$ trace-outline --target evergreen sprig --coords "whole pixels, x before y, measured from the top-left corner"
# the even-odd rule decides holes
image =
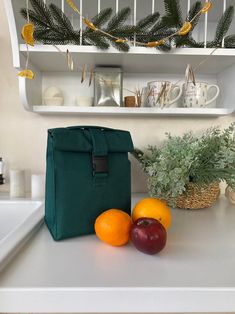
[[[190,32],[187,35],[183,36],[177,36],[175,37],[175,41],[176,47],[188,46],[187,45],[188,42],[193,41],[192,35],[192,31],[194,30],[198,23],[201,15],[197,15],[198,14],[202,7],[201,3],[200,1],[196,1],[191,7],[190,9],[186,20],[189,21],[191,21],[195,15],[196,17],[196,15],[198,16],[190,23],[192,24],[192,28]]]
[[[169,26],[178,28],[182,26],[183,22],[181,6],[180,5],[179,0],[164,0],[164,3],[166,15],[162,17],[162,24]]]
[[[224,37],[228,31],[231,25],[233,19],[234,13],[234,8],[233,6],[229,6],[221,17],[217,25],[214,41],[219,44],[221,43]]]

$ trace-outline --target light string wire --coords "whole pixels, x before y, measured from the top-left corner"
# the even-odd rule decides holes
[[[26,59],[25,69],[27,70],[28,69],[29,59],[29,53],[30,55],[28,44],[26,41],[27,54]],[[26,0],[26,4],[27,16],[27,23],[30,23],[29,10],[29,0]]]

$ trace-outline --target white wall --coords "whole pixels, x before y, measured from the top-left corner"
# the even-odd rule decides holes
[[[45,168],[45,156],[47,129],[62,126],[85,124],[101,125],[116,128],[125,129],[131,132],[135,146],[143,148],[150,144],[159,143],[164,137],[165,132],[171,132],[175,134],[180,134],[189,129],[200,130],[215,125],[220,125],[224,127],[233,121],[235,117],[225,117],[217,119],[175,118],[141,118],[97,117],[93,118],[73,116],[42,116],[27,112],[23,108],[20,103],[18,91],[18,84],[17,73],[12,66],[12,58],[10,40],[8,27],[3,5],[3,1],[0,1],[0,156],[6,160],[8,168],[21,168],[34,172],[42,172]],[[136,162],[133,162],[133,191],[141,191],[145,190],[145,179]],[[0,191],[8,188],[8,185],[0,187]]]

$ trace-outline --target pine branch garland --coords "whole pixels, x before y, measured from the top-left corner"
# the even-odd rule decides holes
[[[66,33],[73,33],[73,27],[70,21],[66,15],[55,5],[54,4],[50,4],[50,6],[49,6],[51,14],[54,20],[57,25],[58,26],[62,26],[63,29],[66,30]]]
[[[93,20],[91,20],[94,25],[99,28],[103,26],[104,24],[108,22],[109,18],[110,19],[113,12],[112,8],[108,8],[104,9],[98,14],[94,17],[91,19]]]
[[[234,8],[233,6],[229,6],[220,18],[216,28],[214,39],[211,41],[207,41],[206,46],[208,47],[206,48],[211,48],[222,47],[222,42],[231,25],[234,13]],[[181,47],[202,48],[204,47],[204,42],[198,42],[194,40],[190,31],[189,35],[185,36],[177,37],[176,40],[176,45],[177,47]],[[225,47],[229,48],[230,47],[228,41],[227,42],[227,47],[225,43]],[[232,45],[231,41],[230,40],[230,45]]]
[[[127,8],[124,8],[117,13],[115,15],[110,21],[107,26],[106,31],[106,32],[110,32],[121,27],[122,27],[123,24],[127,19],[130,16],[131,10],[129,7],[125,7]]]
[[[196,16],[197,16],[193,21],[191,24],[192,24],[192,28],[191,31],[195,28],[198,23],[200,18],[200,13],[198,16],[199,11],[202,9],[202,5],[200,1],[196,1],[191,7],[190,9],[186,20],[189,21],[190,21]]]
[[[114,41],[110,43],[114,46],[113,47],[120,51],[127,52],[129,51],[129,45],[126,43],[117,43]]]
[[[110,46],[105,37],[97,36],[97,34],[93,32],[90,32],[86,37],[85,39],[83,36],[83,44],[86,45],[94,45],[98,48],[102,50],[107,50],[109,47]]]
[[[227,48],[235,48],[235,35],[228,35],[230,36],[226,36],[224,40],[224,46]]]
[[[161,17],[159,13],[155,12],[145,17],[138,22],[136,26],[130,25],[127,22],[131,12],[129,7],[124,8],[112,16],[113,11],[110,7],[103,10],[90,20],[99,29],[117,38],[131,41],[135,38],[137,42],[145,44],[151,42],[157,41],[169,36],[182,26],[184,21],[180,4],[180,0],[164,0],[165,11],[165,15]],[[28,12],[30,21],[34,24],[35,28],[34,36],[35,40],[47,44],[60,44],[62,45],[71,43],[76,45],[80,44],[80,31],[74,29],[68,17],[55,4],[46,5],[43,0],[29,0],[32,8]],[[231,25],[234,12],[234,7],[230,5],[221,17],[217,25],[214,40],[207,42],[207,47],[221,47],[223,38],[225,38],[224,43],[225,47],[230,48],[235,48],[235,34],[225,37]],[[112,45],[117,49],[125,52],[129,50],[129,43],[121,42],[116,42],[109,36],[101,32],[92,30],[88,27],[82,32],[82,45],[93,45],[100,49],[107,49]],[[192,21],[192,29],[186,36],[176,36],[173,40],[177,47],[204,47],[204,42],[197,42],[192,36],[192,32],[199,20],[200,14]],[[202,6],[201,1],[196,1],[191,7],[186,20],[191,21],[194,16],[201,10]],[[156,47],[156,49],[167,51],[171,49],[173,39],[169,39],[162,45]],[[27,12],[24,7],[21,11],[22,16],[27,20]]]
[[[43,0],[35,0],[30,2],[34,11],[40,18],[41,20],[45,21],[46,24],[53,26],[53,20],[51,16],[50,10],[49,9]]]
[[[30,10],[28,11],[30,20],[36,27],[48,28],[53,28],[53,25],[49,24],[48,23],[48,22],[43,19],[40,18],[34,11]],[[25,8],[22,8],[20,12],[23,17],[23,18],[27,20],[27,12]]]
[[[160,17],[159,11],[154,13],[149,15],[139,21],[136,26],[136,31],[139,30],[141,32],[149,31],[147,30],[152,27],[156,24]]]
[[[164,0],[164,3],[166,15],[162,17],[162,22],[167,25],[175,26],[179,26],[179,27],[183,25],[182,13],[179,0]]]

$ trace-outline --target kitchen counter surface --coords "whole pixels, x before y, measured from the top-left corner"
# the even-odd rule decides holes
[[[54,242],[45,226],[22,248],[20,252],[0,274],[0,312],[68,313],[193,313],[216,313],[235,312],[235,208],[222,196],[218,203],[213,208],[202,210],[172,210],[173,217],[166,248],[158,255],[150,256],[139,252],[130,244],[124,247],[115,248],[102,243],[94,236],[86,236],[58,242]],[[136,195],[133,199],[133,206],[143,195]]]

